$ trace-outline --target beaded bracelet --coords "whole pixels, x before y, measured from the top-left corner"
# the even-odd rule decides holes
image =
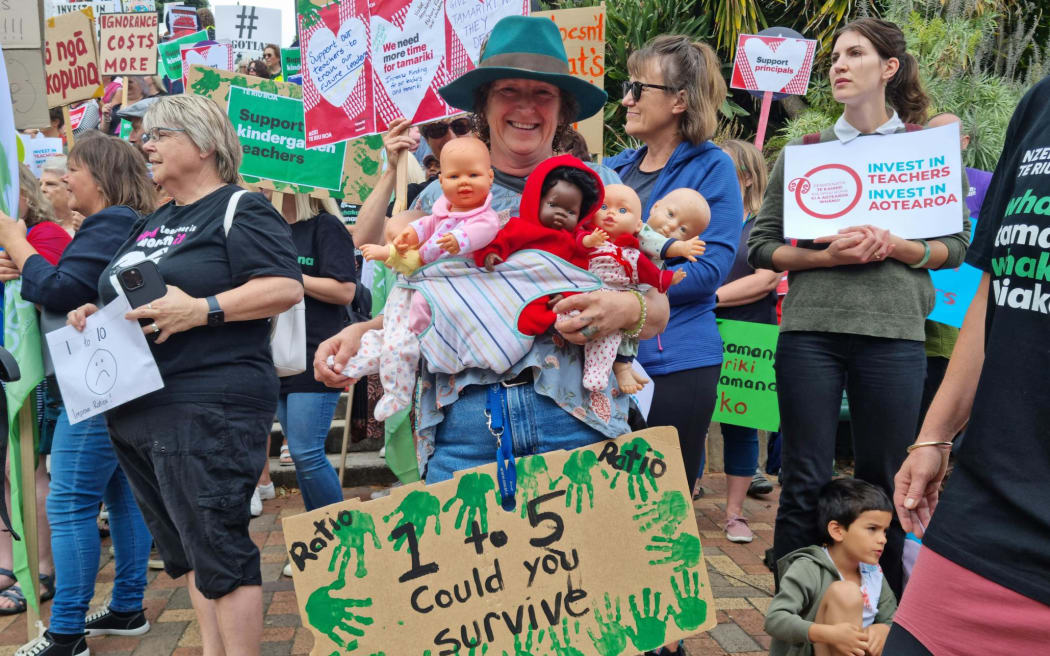
[[[945,447],[951,447],[953,443],[950,441],[928,441],[926,442],[921,442],[913,444],[907,447],[906,452],[910,454],[913,451],[918,448],[930,446]]]
[[[630,331],[626,330],[622,330],[623,336],[627,338],[637,338],[640,334],[645,324],[647,317],[647,305],[643,294],[636,290],[628,290],[636,296],[640,305],[640,316],[638,322]]]

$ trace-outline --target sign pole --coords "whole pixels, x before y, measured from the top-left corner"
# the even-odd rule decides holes
[[[71,121],[70,111],[68,105],[63,105],[62,108],[64,127],[67,139],[67,150],[72,148],[74,144],[74,136]]]
[[[755,146],[761,151],[763,147],[773,95],[773,91],[764,91],[763,97],[755,142]]]
[[[33,401],[31,394],[18,412],[20,443],[20,466],[22,473],[22,497],[23,535],[31,581],[22,583],[24,593],[27,597],[32,593],[39,601],[39,563],[37,521],[37,504],[35,470],[38,458],[33,438],[34,426],[32,411],[28,404]],[[26,604],[27,618],[27,641],[36,638],[37,624],[39,618],[39,605]]]

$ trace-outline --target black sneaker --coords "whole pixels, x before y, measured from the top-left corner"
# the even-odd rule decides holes
[[[760,470],[757,470],[753,476],[747,492],[748,496],[757,496],[773,493],[773,485]]]
[[[58,642],[49,631],[45,631],[43,635],[22,646],[15,652],[15,656],[91,656],[84,636],[79,636],[73,642],[65,643]]]
[[[86,636],[93,637],[108,635],[127,636],[137,636],[148,632],[150,626],[142,610],[134,614],[118,615],[107,607],[103,609],[90,614],[86,617],[85,630]]]

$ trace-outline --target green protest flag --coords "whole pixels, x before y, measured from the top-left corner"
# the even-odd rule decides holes
[[[208,34],[205,29],[158,45],[158,58],[160,73],[171,80],[182,80],[182,65],[180,49],[181,44],[193,45],[201,41],[209,40]]]
[[[243,158],[240,170],[242,175],[291,184],[337,191],[341,188],[346,143],[331,144],[311,149],[305,148],[304,131],[304,113],[302,100],[231,86],[229,92],[228,115],[238,135],[243,151]]]
[[[723,362],[716,394],[716,407],[713,420],[722,423],[771,431],[779,430],[780,421],[775,376],[773,367],[779,329],[777,325],[718,319],[717,324],[723,343]]]
[[[32,426],[37,427],[37,421],[33,393],[38,384],[43,380],[43,367],[41,355],[41,339],[36,310],[32,304],[21,297],[22,279],[18,278],[4,284],[4,345],[18,363],[21,375],[19,379],[5,384],[9,432],[8,437],[8,459],[16,459],[11,462],[11,499],[10,512],[13,530],[20,535],[25,535],[22,507],[23,487],[26,482],[18,462],[22,439],[27,439],[35,444],[37,438],[36,431],[28,435],[20,435],[19,413],[23,408],[32,415]],[[17,578],[22,581],[33,581],[27,554],[26,539],[14,542],[14,570]],[[23,586],[23,592],[29,604],[34,608],[38,608],[38,602],[33,586]],[[32,472],[25,472],[29,482],[33,482]]]
[[[282,75],[286,81],[290,76],[297,75],[301,72],[301,49],[297,48],[281,48]]]
[[[119,137],[124,140],[129,140],[130,135],[133,130],[131,122],[126,119],[121,119],[120,126]]]

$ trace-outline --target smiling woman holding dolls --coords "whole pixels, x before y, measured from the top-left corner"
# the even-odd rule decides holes
[[[843,387],[849,395],[857,477],[893,493],[893,478],[913,438],[921,400],[925,367],[924,320],[934,306],[934,291],[927,270],[960,265],[969,240],[968,210],[960,203],[963,231],[933,239],[905,240],[877,226],[858,226],[794,246],[785,244],[783,217],[784,154],[775,163],[765,199],[749,239],[749,262],[753,267],[790,272],[790,291],[785,299],[775,366],[783,437],[783,488],[775,528],[773,553],[776,559],[811,543],[818,491],[830,478]],[[916,59],[906,51],[905,37],[895,23],[865,17],[845,25],[836,35],[829,74],[835,99],[844,106],[839,120],[808,141],[849,143],[917,129],[924,122],[928,100],[921,86]],[[896,520],[890,529],[881,564],[891,588],[899,597],[902,587],[901,554],[904,534]]]

